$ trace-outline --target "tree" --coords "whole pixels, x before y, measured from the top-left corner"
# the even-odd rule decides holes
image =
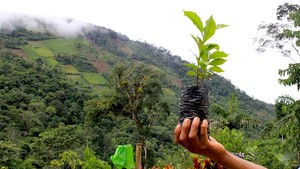
[[[282,141],[284,141],[287,150],[292,153],[295,154],[300,151],[300,100],[296,100],[289,96],[280,96],[276,101],[276,111],[275,109],[276,117],[274,123],[274,128],[273,126],[272,134],[278,137],[281,137]]]
[[[59,155],[60,160],[53,160],[50,162],[51,166],[51,167],[56,168],[66,168],[75,169],[80,166],[82,166],[83,162],[79,159],[78,155],[75,151],[69,150],[67,151],[65,151]]]
[[[300,24],[300,6],[295,4],[290,4],[286,3],[277,7],[277,16],[278,22],[276,23],[262,24],[258,27],[260,31],[265,30],[266,36],[258,39],[259,44],[258,51],[263,52],[268,48],[278,49],[284,56],[289,57],[293,61],[287,69],[280,69],[279,74],[282,78],[278,81],[285,86],[296,85],[298,90],[300,89],[300,63],[299,65],[300,57],[300,28],[299,30]]]
[[[79,168],[86,169],[111,169],[111,167],[108,163],[97,158],[95,154],[87,145],[83,153],[84,160],[82,160],[80,159],[80,155],[77,154],[77,152],[70,150],[65,151],[59,155],[59,159],[55,160],[52,160],[50,163],[50,168],[56,169],[59,168],[66,168],[75,169]]]
[[[17,160],[21,160],[19,158],[20,151],[18,147],[14,144],[10,142],[6,141],[4,141],[0,140],[0,166],[13,167],[15,167],[15,164]]]
[[[217,128],[220,127],[229,127],[230,129],[234,129],[249,128],[256,127],[260,125],[260,121],[252,117],[252,116],[240,111],[239,108],[238,101],[236,96],[233,92],[230,96],[228,103],[228,107],[227,110],[219,105],[218,104],[214,104],[212,105],[210,110],[212,115],[212,126]]]
[[[279,83],[285,86],[289,86],[296,85],[299,92],[300,88],[300,28],[300,6],[295,4],[290,4],[286,3],[277,7],[277,15],[278,23],[261,24],[259,28],[261,30],[266,30],[266,37],[258,39],[259,44],[258,51],[264,52],[269,47],[277,49],[285,56],[290,58],[294,62],[288,65],[288,69],[279,69],[279,74],[282,78],[279,79]],[[300,129],[299,125],[300,121],[300,100],[296,100],[289,96],[280,96],[276,101],[275,108],[276,106],[276,117],[273,125],[269,125],[272,127],[276,134],[280,135],[284,141],[289,142],[290,146],[292,144],[290,151],[296,154],[296,151],[300,152]]]
[[[287,86],[296,85],[298,90],[300,89],[300,63],[299,65],[300,57],[300,28],[299,30],[300,24],[300,6],[295,4],[290,4],[286,3],[277,7],[277,16],[278,22],[276,23],[261,24],[259,27],[259,31],[265,31],[266,36],[258,39],[259,45],[257,49],[259,52],[263,52],[270,48],[277,49],[286,57],[288,57],[294,62],[288,65],[290,66],[286,69],[279,69],[279,75],[283,78],[279,79],[279,83]]]
[[[300,24],[300,6],[295,4],[290,4],[286,3],[278,6],[277,11],[277,18],[278,22],[274,23],[268,23],[259,25],[258,31],[264,31],[263,37],[254,38],[256,43],[257,41],[258,45],[257,51],[261,52],[265,52],[268,48],[274,49],[278,49],[284,56],[289,57],[296,62],[294,57],[292,51],[296,52],[297,55],[300,56],[299,50],[300,42],[300,32],[299,28]]]
[[[111,169],[111,166],[106,162],[102,161],[96,157],[94,152],[87,146],[84,152],[84,158],[83,169]]]
[[[145,159],[146,157],[146,139],[149,135],[152,125],[155,120],[155,118],[158,114],[165,113],[167,116],[169,112],[169,106],[165,103],[160,101],[160,97],[162,94],[162,87],[159,80],[163,77],[162,74],[146,66],[141,64],[129,66],[123,64],[119,64],[114,67],[113,73],[111,79],[111,84],[114,88],[115,92],[111,100],[110,109],[114,113],[128,118],[134,121],[135,125],[135,131],[138,135],[138,143],[141,143],[144,148],[145,152]]]
[[[60,126],[54,129],[49,129],[46,131],[40,134],[38,138],[35,138],[33,143],[30,144],[30,148],[31,150],[30,154],[28,158],[30,158],[34,159],[34,165],[40,168],[46,165],[52,160],[64,151],[69,150],[78,150],[82,149],[82,144],[86,141],[86,137],[87,137],[84,130],[80,127],[76,125],[70,125],[66,126],[62,124]]]

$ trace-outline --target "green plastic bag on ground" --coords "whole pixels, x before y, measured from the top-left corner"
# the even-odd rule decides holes
[[[114,155],[110,157],[113,163],[117,168],[118,169],[126,168],[127,169],[131,169],[135,168],[135,164],[133,159],[134,159],[133,153],[133,149],[131,145],[130,144],[126,145],[118,145],[117,149],[116,150]]]

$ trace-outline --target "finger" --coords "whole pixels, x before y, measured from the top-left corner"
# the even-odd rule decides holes
[[[190,132],[191,123],[190,119],[185,119],[183,123],[182,124],[181,130],[182,128],[179,138],[179,144],[180,144],[190,151],[190,152],[194,152],[193,145],[192,147],[191,141],[188,137],[188,136]]]
[[[201,125],[200,136],[201,142],[205,145],[208,141],[208,133],[207,135],[208,121],[205,119],[204,119]]]
[[[200,142],[198,134],[200,122],[200,119],[197,117],[195,117],[192,122],[191,129],[190,128],[189,138],[191,141],[191,143],[194,149],[198,149],[198,148],[200,144]]]
[[[179,124],[175,127],[174,134],[174,141],[176,144],[179,143],[179,138],[181,131],[181,125]]]
[[[198,140],[198,134],[200,122],[200,119],[197,117],[195,117],[192,122],[191,128],[189,134],[189,138],[193,141]]]
[[[180,142],[183,142],[187,140],[190,129],[190,119],[185,119],[182,124],[182,128],[179,138]]]

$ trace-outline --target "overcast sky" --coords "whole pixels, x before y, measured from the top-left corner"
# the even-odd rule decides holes
[[[126,35],[131,39],[145,41],[156,46],[161,46],[171,51],[172,54],[181,56],[185,60],[194,62],[192,51],[197,53],[197,49],[190,35],[195,33],[195,29],[191,22],[183,15],[183,10],[191,10],[197,12],[202,18],[204,22],[211,14],[216,22],[231,25],[228,27],[217,31],[212,42],[218,43],[223,51],[229,54],[228,61],[223,66],[225,73],[219,74],[230,80],[236,86],[252,97],[270,103],[274,103],[275,99],[280,95],[287,94],[291,95],[298,99],[299,94],[295,86],[290,88],[279,85],[278,80],[278,69],[282,69],[287,68],[288,64],[293,61],[283,57],[277,52],[257,53],[254,49],[253,39],[256,35],[258,25],[262,22],[270,22],[276,20],[276,10],[277,6],[286,2],[300,4],[299,0],[209,0],[103,0],[6,0],[0,0],[0,12],[9,12],[22,13],[50,17],[66,17],[75,19],[105,27]],[[0,20],[4,19],[3,14]]]

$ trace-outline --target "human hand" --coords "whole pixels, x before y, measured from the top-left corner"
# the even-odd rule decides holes
[[[207,120],[205,120],[201,123],[199,118],[195,117],[191,123],[190,119],[185,119],[182,124],[183,125],[178,124],[175,129],[174,134],[174,139],[175,143],[179,144],[188,149],[191,153],[195,153],[201,155],[203,155],[220,164],[227,168],[236,169],[266,169],[266,168],[257,164],[247,161],[236,156],[228,152],[224,147],[224,146],[211,137],[208,138],[207,130],[208,126]],[[198,132],[200,126],[200,138]]]
[[[201,123],[199,118],[195,117],[191,123],[191,119],[185,119],[182,124],[183,125],[178,124],[175,129],[174,134],[174,139],[175,143],[179,144],[186,148],[187,149],[192,153],[197,153],[195,154],[203,155],[215,161],[216,162],[220,162],[224,156],[225,156],[227,151],[225,149],[223,145],[218,142],[212,137],[208,137],[207,131],[208,125],[208,121],[204,119],[202,123]],[[200,126],[200,136],[199,138],[198,132]]]

